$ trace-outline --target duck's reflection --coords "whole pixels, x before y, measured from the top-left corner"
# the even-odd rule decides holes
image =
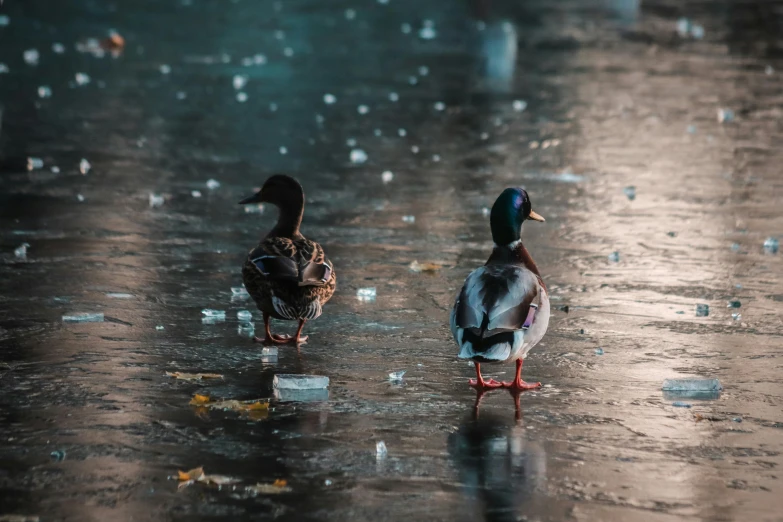
[[[481,512],[486,521],[517,521],[525,512],[526,506],[536,490],[544,486],[546,475],[546,458],[543,446],[529,439],[520,420],[485,411],[478,415],[479,397],[473,413],[463,421],[458,430],[448,438],[449,454],[459,470],[460,478],[466,497],[472,505],[470,520]]]

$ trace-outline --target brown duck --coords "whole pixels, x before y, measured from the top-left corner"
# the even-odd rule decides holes
[[[299,232],[304,210],[304,193],[299,181],[286,175],[274,175],[267,180],[259,192],[239,202],[240,204],[269,203],[278,207],[279,215],[277,223],[256,248],[250,251],[243,266],[242,273],[245,287],[263,314],[266,335],[262,340],[255,336],[255,341],[267,344],[300,344],[308,338],[301,335],[305,322],[320,317],[323,305],[334,295],[336,279],[332,263],[326,258],[323,248],[316,242],[306,238]],[[294,320],[299,322],[295,336],[271,334],[269,322],[270,317],[282,320]]]

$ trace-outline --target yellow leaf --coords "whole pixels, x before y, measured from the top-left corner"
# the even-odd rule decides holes
[[[199,406],[207,404],[210,402],[210,397],[205,395],[197,394],[195,394],[193,398],[191,400],[189,404],[192,405],[197,405]]]
[[[256,410],[268,410],[269,408],[269,403],[267,402],[263,402],[257,401],[253,403],[248,405],[247,405],[246,409],[251,411]]]
[[[178,472],[178,479],[181,481],[196,480],[200,480],[204,473],[203,467],[199,467],[189,470],[188,472],[184,472],[180,470]]]
[[[417,273],[424,272],[435,272],[441,269],[442,265],[427,262],[421,263],[414,261],[410,263],[409,268],[412,271]]]
[[[287,481],[283,479],[277,479],[273,484],[273,486],[278,487],[286,487],[287,485]]]
[[[209,373],[195,373],[173,372],[168,372],[167,370],[166,374],[167,376],[182,380],[191,380],[214,379],[223,378],[223,375],[219,374]]]

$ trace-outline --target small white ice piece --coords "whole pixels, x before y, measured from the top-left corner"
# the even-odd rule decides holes
[[[43,167],[44,163],[42,159],[41,158],[33,157],[28,157],[27,160],[27,170],[29,171],[39,169]]]
[[[89,84],[91,80],[90,76],[85,73],[79,72],[77,72],[74,76],[77,85],[82,86]]]
[[[355,164],[362,164],[367,161],[368,157],[365,151],[361,149],[353,149],[350,153],[350,161]]]
[[[166,75],[170,74],[171,70],[171,68],[170,66],[166,64],[163,64],[159,66],[159,70],[161,74]]]
[[[388,97],[390,101],[395,102],[399,101],[399,97],[398,93],[394,92],[390,92]]]
[[[191,196],[194,198],[200,198],[202,197],[202,193],[198,190],[192,190],[191,192]]]
[[[232,297],[233,298],[240,298],[245,299],[249,297],[249,294],[244,286],[239,286],[241,287],[231,287]]]
[[[38,87],[37,91],[40,98],[50,98],[52,95],[52,91],[50,87],[45,85],[43,85]]]
[[[435,110],[440,111],[441,111],[445,110],[446,106],[444,102],[439,102],[441,101],[437,102],[434,105]]]
[[[366,105],[359,105],[357,108],[357,112],[362,115],[366,115],[369,111],[369,107]]]
[[[387,456],[387,448],[384,441],[378,441],[376,444],[376,458],[379,460],[385,459]]]
[[[415,216],[411,215],[404,215],[406,216],[402,216],[402,220],[404,223],[408,223],[410,224],[415,222]]]
[[[165,196],[153,193],[149,193],[149,206],[152,208],[156,208],[162,206],[165,202]]]
[[[389,380],[392,381],[398,382],[402,381],[404,374],[405,376],[406,370],[401,370],[403,371],[392,372],[388,374]]]
[[[105,295],[110,298],[121,299],[130,299],[134,297],[133,294],[127,293],[110,292]]]
[[[662,391],[674,391],[697,392],[711,392],[720,391],[723,389],[718,379],[666,379],[662,386]]]
[[[66,50],[64,45],[60,43],[56,42],[52,44],[52,51],[57,54],[63,54]]]
[[[245,103],[248,99],[248,95],[244,92],[239,92],[236,94],[236,98],[237,102],[241,103]]]
[[[734,111],[730,109],[720,108],[717,112],[717,118],[719,123],[724,123],[733,121],[735,117]]]
[[[779,249],[779,240],[774,237],[768,237],[763,244],[763,248],[765,252],[770,254],[774,254],[778,253]]]
[[[252,320],[252,313],[246,310],[239,310],[237,313],[237,319],[240,321],[247,322]]]
[[[10,72],[10,70],[6,63],[0,63],[0,74],[5,74]]]
[[[225,319],[225,311],[221,310],[209,309],[203,309],[202,312],[203,317],[217,318],[221,318]]]
[[[418,34],[421,39],[427,40],[431,40],[437,37],[437,33],[433,26],[428,26],[426,25],[420,29]],[[425,21],[425,24],[430,21],[426,21]]]
[[[328,93],[323,95],[323,100],[327,105],[331,105],[335,103],[336,103],[337,99],[334,95]]]
[[[30,246],[29,244],[25,242],[15,249],[14,252],[15,257],[19,259],[26,259],[27,257],[27,250]]]
[[[220,182],[214,179],[209,179],[206,183],[207,188],[211,190],[217,189],[221,186]]]
[[[85,158],[81,158],[79,165],[79,169],[82,175],[84,175],[88,174],[91,169],[91,165],[89,161]]]
[[[329,378],[324,376],[291,374],[276,374],[273,380],[273,389],[307,390],[324,389],[329,386]]]
[[[608,255],[608,259],[610,263],[611,262],[616,263],[620,261],[620,257],[619,252],[615,251]]]
[[[527,102],[526,102],[522,100],[515,100],[512,105],[514,110],[518,112],[520,112],[524,111],[527,107]]]
[[[371,301],[375,301],[376,297],[376,287],[367,287],[365,288],[359,288],[356,295],[358,300],[367,302]]]
[[[104,313],[78,313],[76,314],[66,315],[62,316],[62,321],[72,323],[99,322],[104,322]]]
[[[381,177],[384,184],[390,183],[393,179],[394,178],[394,174],[390,171],[387,170],[382,173]]]
[[[235,90],[242,90],[245,85],[247,84],[248,80],[248,76],[238,74],[233,76],[232,83]]]
[[[37,49],[28,49],[23,52],[23,57],[26,64],[34,66],[38,65],[40,54]]]

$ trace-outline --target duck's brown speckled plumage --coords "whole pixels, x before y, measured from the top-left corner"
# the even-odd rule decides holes
[[[272,302],[272,295],[276,296],[298,312],[299,319],[315,319],[307,316],[313,302],[318,301],[320,309],[332,296],[336,288],[336,278],[332,263],[326,257],[323,249],[317,242],[304,238],[294,239],[279,237],[266,237],[255,249],[251,250],[243,266],[242,274],[245,287],[261,311],[265,312],[278,319],[288,319],[276,312]],[[300,286],[297,281],[271,278],[264,275],[251,260],[262,256],[275,256],[293,259],[301,270],[310,263],[327,264],[331,270],[330,278],[322,285]]]

